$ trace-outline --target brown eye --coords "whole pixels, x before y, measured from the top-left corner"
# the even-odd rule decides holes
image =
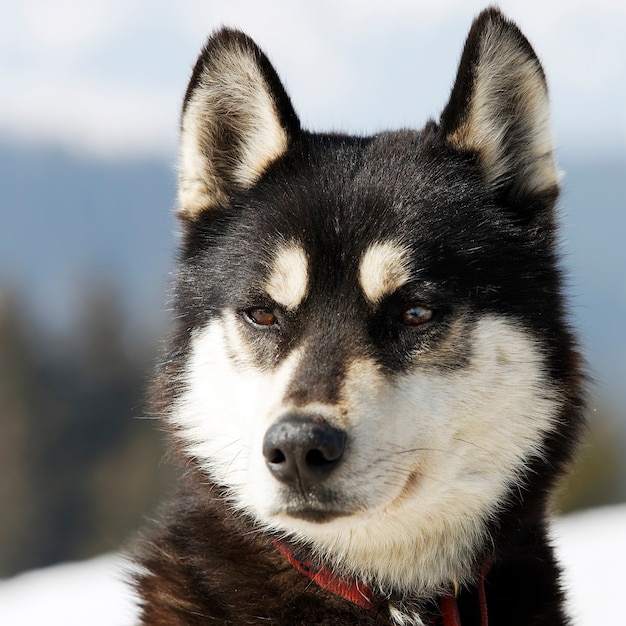
[[[274,312],[271,309],[257,308],[246,311],[246,315],[250,322],[258,326],[268,327],[277,324],[277,318]]]
[[[430,321],[433,316],[433,311],[427,307],[419,306],[412,306],[404,309],[401,313],[401,317],[402,323],[408,326],[417,326],[422,325]]]

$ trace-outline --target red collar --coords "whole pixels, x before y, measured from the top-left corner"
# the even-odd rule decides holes
[[[277,540],[273,542],[277,549],[294,568],[321,587],[366,609],[373,609],[375,605],[374,594],[371,588],[356,579],[342,579],[329,569],[313,564],[308,558],[300,559],[294,553],[292,547],[285,543]]]
[[[294,568],[321,587],[365,609],[371,610],[375,609],[377,604],[373,590],[363,582],[356,579],[341,578],[328,568],[314,564],[309,558],[302,559],[297,557],[291,546],[284,542],[276,540],[273,545]],[[461,626],[459,612],[455,594],[451,593],[440,598],[440,614],[431,618],[432,626]],[[489,568],[485,567],[478,578],[478,590],[481,618],[481,626],[488,626],[488,618],[484,582],[485,574]]]

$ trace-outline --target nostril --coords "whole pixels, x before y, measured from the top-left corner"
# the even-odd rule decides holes
[[[305,452],[305,462],[308,466],[321,468],[329,467],[340,459],[344,450],[346,437],[343,431],[334,429],[327,431],[325,430],[317,433],[317,447],[312,447]]]
[[[321,450],[314,449],[307,452],[305,458],[306,463],[311,466],[320,467],[325,465],[334,461],[333,459],[327,459],[324,454]]]
[[[283,452],[279,449],[274,449],[269,451],[268,452],[266,458],[267,458],[267,462],[273,464],[277,465],[285,462],[286,458]]]

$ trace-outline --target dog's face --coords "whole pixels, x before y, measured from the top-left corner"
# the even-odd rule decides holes
[[[545,454],[544,444],[558,418],[558,275],[554,259],[551,209],[556,195],[556,178],[548,134],[545,85],[538,61],[516,28],[496,15],[486,14],[471,31],[452,98],[438,126],[431,122],[422,132],[385,133],[371,138],[315,135],[301,131],[288,99],[266,58],[242,35],[225,30],[213,37],[199,59],[188,91],[182,120],[181,209],[186,232],[176,299],[183,339],[177,347],[178,381],[169,416],[189,456],[218,484],[227,488],[234,505],[265,526],[304,539],[338,565],[385,584],[427,592],[450,580],[463,580],[486,539],[488,524],[524,480],[531,462]]]

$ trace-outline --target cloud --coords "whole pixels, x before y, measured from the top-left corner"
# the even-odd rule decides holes
[[[155,0],[23,0],[5,7],[0,26],[0,120],[0,134],[18,141],[57,143],[70,149],[104,155],[173,154],[180,101],[194,58],[209,32],[223,24],[235,25],[249,32],[270,54],[307,125],[371,132],[385,126],[421,125],[428,116],[436,115],[447,97],[464,37],[473,16],[485,5],[484,0],[443,0],[439,2],[408,0],[346,0],[340,3],[322,0],[297,3],[279,0],[260,3],[252,0],[189,0],[183,4]],[[626,8],[620,0],[599,0],[593,4],[580,0],[533,3],[522,0],[503,0],[499,6],[520,24],[540,54],[550,80],[558,140],[592,147],[626,146],[626,44],[622,35],[626,22]]]
[[[24,28],[18,36],[21,41],[25,39],[37,42],[44,48],[53,48],[57,50],[68,50],[75,54],[99,41],[103,41],[114,34],[115,29],[127,18],[128,12],[125,8],[131,5],[122,2],[110,0],[91,0],[87,3],[81,0],[28,0],[16,4],[14,15]]]
[[[131,90],[126,86],[119,87],[77,79],[63,83],[40,81],[33,85],[27,85],[25,80],[17,81],[18,89],[0,101],[0,128],[3,135],[13,142],[23,142],[31,145],[44,144],[59,145],[66,148],[104,158],[114,158],[121,155],[132,157],[151,155],[169,156],[175,151],[178,113],[178,100],[168,91]]]

